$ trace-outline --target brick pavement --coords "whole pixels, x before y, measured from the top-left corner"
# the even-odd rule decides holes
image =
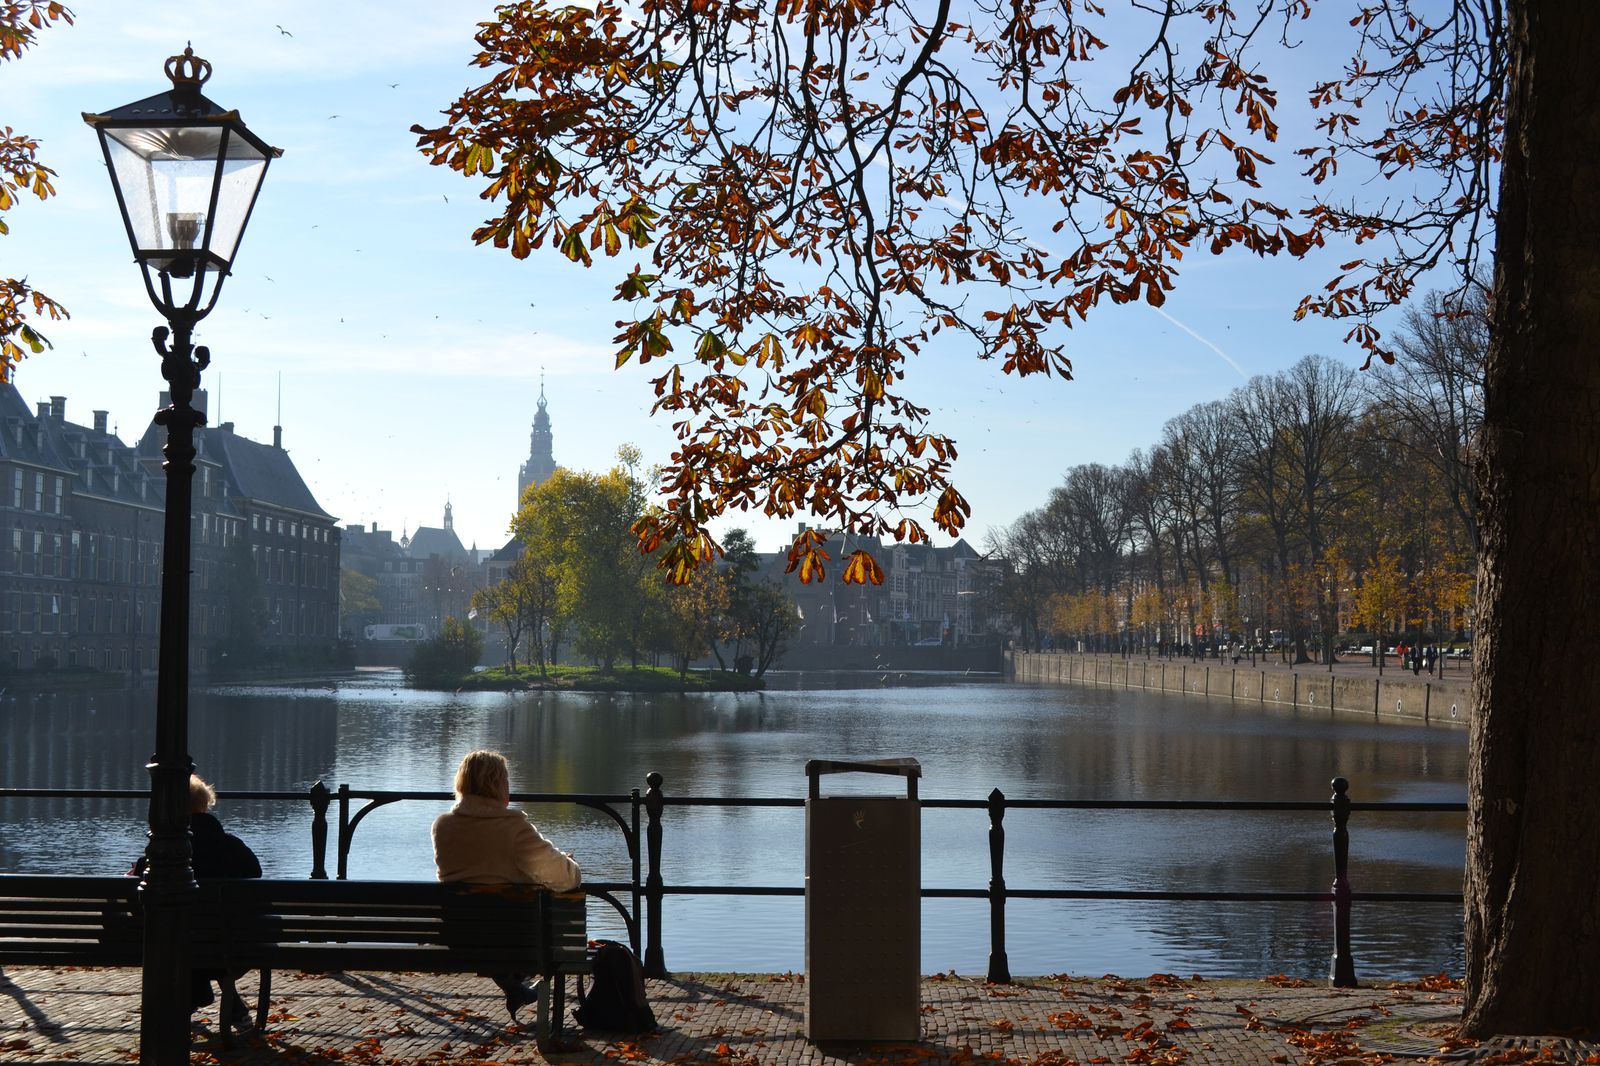
[[[793,975],[683,975],[648,983],[661,1030],[643,1039],[614,1039],[578,1032],[548,1058],[554,1064],[617,1063],[684,1066],[985,1066],[1317,1066],[1434,1058],[1502,1066],[1522,1062],[1600,1064],[1600,1042],[1550,1038],[1459,1046],[1448,1039],[1460,1010],[1458,993],[1416,985],[1339,991],[1292,982],[1046,978],[993,987],[976,978],[942,975],[923,980],[923,1039],[916,1045],[814,1047],[804,1039],[805,984]],[[317,975],[275,974],[271,1021],[266,1034],[247,1034],[231,1052],[220,1047],[209,1019],[196,1024],[192,1063],[255,1066],[331,1062],[378,1066],[406,1063],[530,1063],[544,1061],[533,1043],[530,1009],[524,1026],[507,1026],[498,991],[482,978],[363,973]],[[124,1064],[136,1059],[139,972],[132,970],[24,967],[0,974],[0,1061],[26,1063]],[[253,994],[251,977],[240,988]]]

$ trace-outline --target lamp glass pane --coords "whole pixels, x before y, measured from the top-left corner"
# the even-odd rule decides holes
[[[252,200],[264,174],[267,158],[247,141],[222,126],[199,127],[105,128],[115,178],[122,192],[134,237],[136,255],[163,269],[168,261],[160,251],[185,249],[208,250],[225,261],[233,258]],[[209,245],[205,234],[219,154],[225,158]]]

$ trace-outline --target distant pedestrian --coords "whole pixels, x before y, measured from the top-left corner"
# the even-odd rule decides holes
[[[1414,646],[1411,650],[1411,666],[1414,676],[1419,675],[1423,664],[1423,655],[1421,646]]]
[[[1425,665],[1430,676],[1434,676],[1435,666],[1438,655],[1438,649],[1434,645],[1429,645],[1425,653]]]

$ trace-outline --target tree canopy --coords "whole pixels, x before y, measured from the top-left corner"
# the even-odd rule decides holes
[[[1348,33],[1352,52],[1309,88],[1316,125],[1281,145],[1277,92],[1253,58],[1264,42],[1297,45],[1329,28],[1311,0],[1174,0],[1107,11],[1093,1],[1019,5],[910,0],[649,0],[639,5],[556,6],[531,0],[501,5],[477,35],[486,80],[451,105],[438,128],[414,127],[429,159],[479,181],[495,212],[472,235],[523,258],[545,245],[574,262],[647,257],[615,275],[616,299],[631,306],[618,331],[616,362],[657,363],[656,409],[673,418],[680,446],[661,476],[668,506],[644,519],[639,534],[675,581],[715,551],[706,523],[733,509],[785,518],[806,509],[834,528],[916,542],[964,527],[970,508],[950,477],[957,444],[934,425],[910,388],[910,362],[943,332],[1010,375],[1071,374],[1066,332],[1100,303],[1163,302],[1185,255],[1197,251],[1303,255],[1329,242],[1363,244],[1296,312],[1351,320],[1349,340],[1387,358],[1372,316],[1407,297],[1417,277],[1444,262],[1470,273],[1485,249],[1492,174],[1503,136],[1505,65],[1499,7],[1486,0],[1427,6],[1400,0],[1359,8]],[[1349,178],[1398,179],[1392,201],[1348,203]],[[1311,193],[1266,188],[1273,162],[1292,155]],[[816,538],[795,541],[791,562],[815,573],[825,550]],[[882,580],[872,560],[852,559],[849,580]]]

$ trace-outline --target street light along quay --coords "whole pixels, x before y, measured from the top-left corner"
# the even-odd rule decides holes
[[[153,303],[169,325],[154,329],[151,340],[162,357],[162,375],[169,385],[170,404],[154,417],[168,432],[164,449],[166,482],[156,718],[156,749],[148,768],[151,779],[146,873],[139,889],[145,917],[140,1062],[186,1064],[189,1057],[189,933],[185,909],[196,891],[189,838],[188,669],[191,499],[195,452],[193,434],[205,419],[191,404],[210,352],[191,343],[194,325],[214,308],[271,160],[282,154],[249,131],[236,112],[221,108],[200,93],[212,67],[187,47],[182,55],[168,58],[165,67],[172,89],[107,112],[82,116],[98,134],[132,250]]]

